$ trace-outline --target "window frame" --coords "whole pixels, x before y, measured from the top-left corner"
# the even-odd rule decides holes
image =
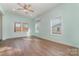
[[[58,17],[54,17],[54,18],[50,20],[50,35],[63,35],[64,33],[64,29],[63,24],[64,26],[63,21],[61,16],[56,16]],[[54,25],[60,26],[61,33],[54,33],[53,30],[54,28],[52,27],[56,26]],[[60,23],[58,24],[52,24],[56,21],[59,20],[60,20]],[[59,25],[59,24],[60,24],[61,25]],[[57,26],[57,28],[58,28],[58,27]],[[56,30],[57,30],[57,29],[56,28]]]

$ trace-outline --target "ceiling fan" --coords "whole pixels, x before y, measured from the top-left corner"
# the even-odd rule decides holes
[[[15,10],[22,11],[26,12],[26,13],[30,12],[34,12],[34,10],[33,10],[31,5],[29,4],[22,3],[18,3],[16,4],[20,7],[15,9]]]

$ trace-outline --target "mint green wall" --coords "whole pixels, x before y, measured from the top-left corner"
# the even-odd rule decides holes
[[[2,17],[1,21],[2,21],[1,25],[2,25],[2,28],[0,29],[3,29],[3,21],[2,18],[3,20],[4,15],[3,17],[4,13],[4,11],[1,5],[0,8],[0,14],[1,12],[0,16]],[[1,36],[2,36],[1,39],[3,39],[3,30],[0,30],[2,31]]]
[[[40,16],[36,18],[40,18],[41,22],[40,23],[40,27],[39,31],[41,32],[37,33],[39,34],[35,33],[34,24],[35,26],[35,20],[32,20],[33,24],[32,22],[32,35],[38,36],[39,37],[48,39],[52,41],[63,43],[69,45],[77,47],[79,47],[79,25],[78,27],[79,23],[79,4],[75,4],[71,3],[72,4],[62,4],[59,6],[55,8],[50,11],[47,12],[47,13],[40,15],[42,16]],[[61,16],[63,20],[64,30],[64,34],[62,35],[50,35],[50,20],[54,18],[55,17],[57,16]]]
[[[14,23],[17,22],[25,22],[29,23],[29,27],[30,27],[30,23],[31,19],[27,18],[23,18],[18,16],[16,16],[12,14],[9,13],[5,15],[3,21],[3,39],[11,38],[18,37],[22,37],[27,36],[27,32],[14,32]]]
[[[31,20],[30,18],[26,18],[18,16],[15,15],[9,12],[4,8],[0,5],[0,10],[3,14],[2,21],[2,39],[4,40],[10,38],[18,37],[22,37],[27,36],[27,32],[14,32],[14,23],[16,22],[20,22],[18,21],[22,22],[26,22],[29,23],[29,27],[31,27],[31,22],[30,24]]]

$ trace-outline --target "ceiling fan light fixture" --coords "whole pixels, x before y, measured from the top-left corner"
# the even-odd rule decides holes
[[[26,10],[21,10],[24,12],[29,12]]]

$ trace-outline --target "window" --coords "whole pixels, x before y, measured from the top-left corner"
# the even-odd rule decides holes
[[[28,31],[28,24],[23,22],[17,22],[15,23],[14,24],[14,32],[24,32]]]
[[[28,24],[26,23],[22,23],[21,31],[24,32],[28,31]]]
[[[61,17],[55,17],[55,18],[51,20],[51,34],[62,34],[63,32],[63,25]]]

